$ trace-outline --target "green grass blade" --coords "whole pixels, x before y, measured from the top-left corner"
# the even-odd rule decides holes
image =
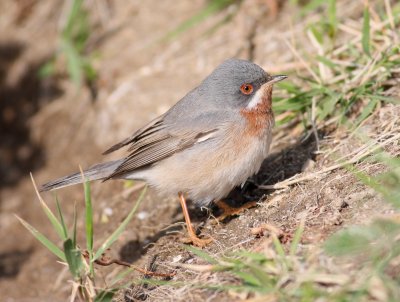
[[[75,84],[75,85],[79,85],[82,83],[82,79],[83,71],[81,59],[82,61],[82,59],[79,53],[71,41],[65,38],[64,37],[61,41],[62,48],[66,58],[67,64],[67,69],[69,76]]]
[[[279,240],[276,235],[273,235],[272,237],[274,246],[276,251],[277,252],[279,256],[284,257],[286,256],[285,253],[284,249],[280,241]]]
[[[40,203],[42,208],[53,227],[56,232],[61,239],[64,240],[66,239],[65,233],[64,233],[62,225],[50,209],[45,203],[42,199],[40,199]]]
[[[249,265],[249,269],[251,273],[255,278],[259,280],[259,281],[263,286],[264,290],[269,289],[271,286],[271,275],[270,275],[260,267],[258,267],[254,265]]]
[[[76,242],[77,228],[77,206],[75,201],[74,207],[73,220],[72,237],[72,241],[74,246],[76,246]]]
[[[99,293],[97,295],[94,300],[94,302],[111,302],[114,296],[118,290],[118,288],[114,289],[106,290],[103,290]]]
[[[90,271],[92,278],[94,275],[94,271],[93,262],[91,261],[93,257],[93,210],[91,198],[91,195],[90,182],[85,180],[84,185],[85,207],[85,215],[86,237],[86,246],[89,256],[89,261]]]
[[[298,246],[300,242],[302,235],[304,231],[304,227],[305,223],[304,219],[302,220],[301,220],[300,224],[296,231],[293,239],[290,246],[290,252],[289,250],[290,255],[294,256],[296,253],[298,249]]]
[[[328,67],[332,69],[337,68],[338,65],[325,57],[318,55],[317,54],[316,58],[318,61],[322,63]]]
[[[400,98],[393,97],[389,97],[377,94],[375,95],[370,94],[366,94],[366,96],[372,99],[376,99],[381,101],[396,104],[400,104]]]
[[[319,102],[318,114],[318,119],[320,120],[324,120],[327,116],[331,116],[335,114],[336,107],[342,97],[342,95],[331,96],[327,95],[326,97],[322,98]]]
[[[364,52],[368,55],[370,55],[370,14],[368,5],[366,5],[364,9],[363,21],[362,30],[362,47]]]
[[[60,222],[62,227],[63,235],[62,240],[65,241],[68,237],[68,233],[67,229],[63,216],[60,204],[57,196],[55,197],[56,201],[56,204],[58,213],[60,218]]]
[[[111,245],[119,236],[123,231],[132,218],[144,197],[147,190],[146,186],[142,191],[139,197],[131,211],[130,211],[128,215],[115,231],[111,234],[101,246],[95,254],[92,260],[93,261],[94,261],[100,257]]]
[[[379,101],[378,99],[371,99],[370,101],[365,107],[354,122],[355,126],[357,126],[361,123],[369,116],[373,113]]]
[[[76,280],[80,278],[84,269],[83,261],[82,260],[82,255],[79,249],[77,249],[75,245],[73,243],[72,239],[68,238],[64,243],[64,251],[67,263],[68,263],[69,269],[71,273],[74,277]]]
[[[300,13],[301,16],[304,16],[309,13],[316,10],[325,3],[326,0],[312,0],[308,2],[307,3],[301,10]]]
[[[314,25],[310,25],[310,30],[312,34],[317,41],[320,45],[323,45],[324,41],[324,34],[318,27]]]
[[[93,66],[91,62],[88,58],[83,58],[83,62],[82,66],[83,70],[85,76],[88,81],[95,81],[98,76],[98,74],[96,70]]]
[[[359,226],[355,226],[348,229],[339,231],[331,236],[324,244],[325,251],[330,255],[339,256],[359,254],[368,251],[371,239],[372,238],[369,237],[373,235],[368,228]]]
[[[52,59],[41,66],[38,72],[38,76],[43,79],[47,78],[54,75],[56,71],[56,69],[54,59]]]
[[[275,121],[276,128],[277,127],[279,127],[288,123],[293,120],[297,117],[297,115],[293,113],[294,114],[289,114],[285,117],[281,119]]]
[[[262,263],[266,261],[267,261],[266,255],[262,253],[246,251],[247,250],[241,250],[239,251],[234,253],[234,255],[237,255],[244,258],[252,260],[254,262]]]
[[[203,259],[212,264],[218,264],[218,261],[211,257],[210,255],[203,251],[199,249],[192,246],[186,245],[184,245],[184,248],[189,251],[196,255],[197,256]]]
[[[230,5],[238,1],[235,0],[213,0],[208,3],[206,7],[204,8],[198,13],[181,24],[175,29],[169,33],[167,35],[164,39],[170,39],[174,38],[205,20],[210,16],[224,9]]]
[[[246,272],[240,271],[234,271],[233,273],[238,277],[245,283],[252,286],[258,287],[262,287],[264,285],[259,281],[261,280],[254,275],[254,274]]]
[[[60,238],[64,241],[66,238],[62,225],[44,201],[39,192],[36,185],[35,181],[34,181],[32,173],[30,174],[31,180],[33,185],[41,206],[46,215],[51,223],[54,229]]]
[[[84,184],[85,204],[85,210],[86,218],[85,222],[86,228],[86,247],[89,251],[93,251],[93,210],[92,206],[91,197],[90,183],[86,180]]]
[[[283,90],[287,91],[287,92],[292,94],[296,94],[296,95],[302,92],[302,89],[298,86],[291,82],[284,82],[284,81],[276,84],[276,86]]]
[[[381,180],[377,177],[372,177],[369,175],[356,169],[355,167],[348,167],[349,170],[362,182],[376,191],[382,194],[385,199],[397,208],[400,208],[400,188],[399,190],[400,184],[400,168],[394,169],[380,176]]]
[[[36,229],[27,222],[18,216],[16,214],[16,217],[29,232],[40,242],[51,252],[64,262],[66,261],[66,259],[65,255],[61,249],[60,249],[46,237]]]
[[[72,34],[72,29],[77,16],[78,16],[82,4],[82,0],[73,0],[71,4],[70,3],[71,6],[67,16],[67,18],[64,30],[63,29],[63,34],[67,36],[73,35]]]
[[[329,0],[328,7],[328,15],[329,23],[331,27],[332,31],[332,36],[333,38],[336,34],[337,30],[337,26],[338,22],[337,23],[336,6],[336,0]]]

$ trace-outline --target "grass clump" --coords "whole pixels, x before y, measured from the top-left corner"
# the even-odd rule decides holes
[[[70,232],[64,221],[64,216],[58,199],[56,199],[57,216],[52,212],[41,197],[32,178],[33,183],[42,208],[57,235],[62,243],[61,248],[50,240],[22,218],[17,217],[24,227],[53,254],[63,263],[67,265],[73,279],[73,284],[71,297],[71,301],[74,301],[77,295],[82,301],[94,301],[101,302],[110,301],[120,287],[116,285],[120,278],[119,276],[109,283],[104,287],[99,286],[96,282],[96,278],[94,264],[107,265],[113,263],[104,258],[104,254],[109,247],[114,243],[126,227],[133,217],[145,194],[146,188],[143,190],[135,204],[127,216],[118,227],[96,250],[94,249],[93,212],[89,182],[84,182],[85,210],[85,225],[86,249],[81,249],[78,244],[77,239],[77,221],[78,217],[75,204],[74,213],[73,225]],[[122,265],[129,266],[129,264],[122,263]],[[126,271],[121,273],[125,275]]]
[[[240,5],[241,0],[209,0],[201,10],[193,16],[189,18],[183,22],[165,36],[163,40],[171,40],[176,38],[180,35],[186,32],[193,27],[195,27],[215,14],[224,10],[234,5]],[[223,23],[227,22],[231,19],[235,12],[232,12],[214,27],[217,27]]]
[[[68,10],[59,35],[59,45],[58,50],[52,59],[42,66],[39,74],[43,77],[52,76],[58,72],[58,68],[61,66],[65,69],[71,81],[79,88],[85,81],[90,87],[97,77],[97,73],[92,63],[92,58],[88,55],[85,52],[91,29],[90,28],[87,10],[83,6],[83,0],[72,0],[68,6]]]
[[[288,47],[300,61],[304,69],[309,73],[310,77],[298,77],[300,81],[284,82],[277,84],[284,92],[284,96],[276,98],[274,102],[274,109],[278,116],[278,125],[283,125],[300,118],[306,128],[316,124],[323,125],[332,121],[338,124],[351,123],[353,127],[357,127],[363,120],[369,116],[380,103],[384,102],[399,103],[399,99],[387,96],[385,83],[399,73],[400,59],[400,45],[387,38],[397,36],[400,19],[399,5],[394,9],[390,9],[390,14],[395,20],[392,25],[387,14],[376,15],[379,20],[374,20],[374,28],[371,27],[370,5],[365,6],[358,34],[354,29],[343,23],[336,16],[336,1],[329,1],[326,14],[330,16],[326,21],[325,16],[318,21],[309,25],[306,34],[317,53],[309,56],[305,60],[296,48],[288,42]],[[321,5],[322,1],[311,1],[310,3]],[[353,37],[349,36],[349,32],[353,33]],[[339,35],[340,30],[343,34]]]

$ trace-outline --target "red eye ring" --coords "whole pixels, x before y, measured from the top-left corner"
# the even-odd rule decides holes
[[[240,90],[243,94],[248,95],[250,95],[253,91],[254,89],[252,84],[246,83],[242,85],[241,84]]]

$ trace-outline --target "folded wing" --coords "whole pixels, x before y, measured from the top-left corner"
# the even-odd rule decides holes
[[[109,153],[129,144],[128,150],[130,153],[118,167],[104,180],[121,177],[136,170],[153,164],[187,148],[189,148],[198,143],[202,143],[214,137],[220,129],[223,124],[222,119],[215,119],[215,115],[221,116],[216,112],[211,112],[190,120],[181,120],[174,123],[165,123],[162,116],[154,120],[127,139],[108,149],[105,153]]]

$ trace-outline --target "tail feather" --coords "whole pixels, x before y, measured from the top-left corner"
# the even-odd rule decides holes
[[[115,160],[117,161],[112,161],[95,165],[84,171],[83,172],[85,180],[93,181],[94,180],[101,180],[106,178],[113,173],[116,169],[124,160]],[[80,172],[78,172],[46,183],[41,186],[40,191],[49,191],[81,183],[84,181]]]

